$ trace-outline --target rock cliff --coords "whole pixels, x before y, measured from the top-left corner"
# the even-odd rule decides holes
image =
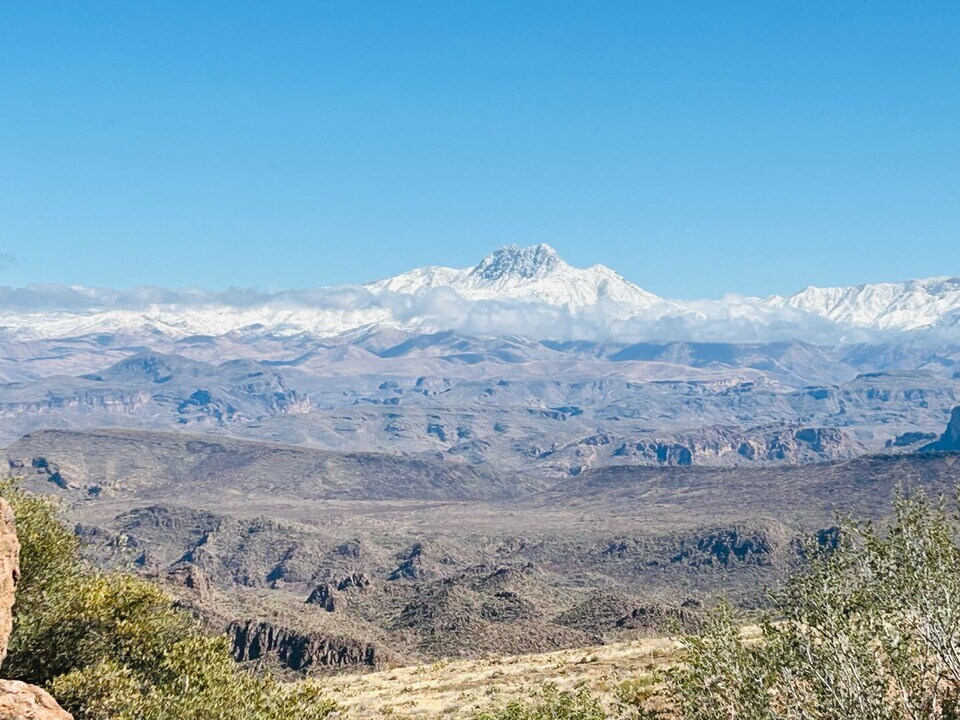
[[[227,632],[231,639],[234,658],[240,662],[253,660],[274,659],[287,668],[298,671],[319,670],[358,666],[377,668],[385,666],[389,661],[388,652],[374,644],[349,639],[325,636],[318,633],[300,632],[266,622],[246,621],[236,621],[229,625]]]
[[[960,451],[960,406],[956,406],[952,411],[950,420],[945,431],[938,440],[922,447],[918,452],[945,452]]]

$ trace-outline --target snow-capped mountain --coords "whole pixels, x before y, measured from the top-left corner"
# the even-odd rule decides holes
[[[371,292],[378,294],[386,291],[402,293],[413,293],[423,288],[433,288],[449,286],[462,271],[451,268],[439,266],[428,266],[420,268],[383,280],[365,283],[364,287]]]
[[[468,300],[492,300],[515,299],[539,302],[572,309],[583,309],[606,300],[629,306],[635,315],[651,321],[667,315],[694,322],[709,319],[715,321],[748,320],[754,324],[777,323],[789,314],[794,319],[804,316],[829,322],[839,328],[862,328],[889,331],[909,331],[960,326],[960,279],[942,277],[898,283],[882,283],[834,288],[809,287],[793,295],[695,303],[696,308],[661,298],[629,282],[618,273],[602,265],[583,269],[570,266],[548,244],[524,248],[509,245],[496,251],[471,268],[426,267],[366,285],[371,292],[413,293],[423,288],[449,287]]]
[[[662,314],[670,312],[689,313],[685,308],[646,291],[628,281],[618,273],[603,265],[583,269],[570,266],[547,243],[530,247],[520,248],[514,245],[503,247],[486,257],[477,266],[461,269],[438,267],[421,268],[384,280],[366,284],[366,288],[375,293],[387,291],[409,293],[425,288],[449,287],[467,300],[493,300],[512,299],[533,301],[579,309],[607,300],[628,305],[638,310]]]
[[[645,291],[603,264],[581,269],[568,265],[549,245],[502,247],[468,269],[431,266],[360,286],[263,293],[141,288],[126,292],[78,287],[50,286],[0,289],[0,337],[16,340],[112,336],[133,344],[195,336],[288,337],[304,334],[317,338],[344,336],[370,329],[433,334],[447,329],[478,337],[515,335],[528,338],[562,340],[753,342],[800,340],[821,345],[849,342],[887,341],[920,332],[938,340],[960,341],[960,278],[944,278],[832,288],[810,287],[793,295],[762,298],[731,297],[718,300],[674,302]]]
[[[809,287],[789,297],[774,296],[758,301],[761,306],[773,309],[791,308],[830,320],[842,326],[907,331],[942,328],[956,325],[960,319],[960,278],[938,277],[897,283],[862,284],[857,286],[828,288]]]

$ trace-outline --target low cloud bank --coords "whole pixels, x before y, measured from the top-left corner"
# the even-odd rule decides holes
[[[652,341],[685,341],[754,343],[798,340],[819,344],[882,342],[939,343],[960,340],[957,323],[906,333],[840,324],[818,315],[788,307],[775,307],[755,299],[731,296],[720,300],[681,303],[682,311],[643,312],[622,303],[604,302],[577,309],[519,300],[466,300],[450,288],[425,288],[414,293],[372,292],[363,287],[325,288],[268,293],[253,289],[232,288],[224,291],[140,287],[122,291],[61,285],[35,285],[22,288],[0,287],[0,327],[8,336],[65,337],[95,327],[97,332],[143,331],[154,326],[161,332],[184,335],[236,330],[262,324],[267,330],[282,325],[285,332],[302,331],[321,336],[336,335],[355,327],[377,324],[422,332],[453,330],[476,336],[515,335],[543,339],[631,342]]]

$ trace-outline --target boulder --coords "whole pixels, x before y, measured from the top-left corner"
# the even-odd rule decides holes
[[[45,691],[40,688],[19,681],[9,680],[0,680],[0,720],[73,720],[72,715],[62,709],[56,701]]]

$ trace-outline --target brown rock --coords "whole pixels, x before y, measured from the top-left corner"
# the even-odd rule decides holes
[[[54,699],[42,689],[19,681],[7,680],[0,680],[0,720],[73,720],[72,715],[62,709]]]
[[[205,599],[209,596],[211,589],[210,581],[200,569],[192,565],[185,565],[172,569],[167,574],[168,580],[176,584],[196,591],[201,599]]]
[[[12,628],[12,612],[16,585],[19,579],[19,560],[20,546],[16,533],[14,519],[12,510],[6,501],[0,498],[0,663],[6,656],[9,638]]]

